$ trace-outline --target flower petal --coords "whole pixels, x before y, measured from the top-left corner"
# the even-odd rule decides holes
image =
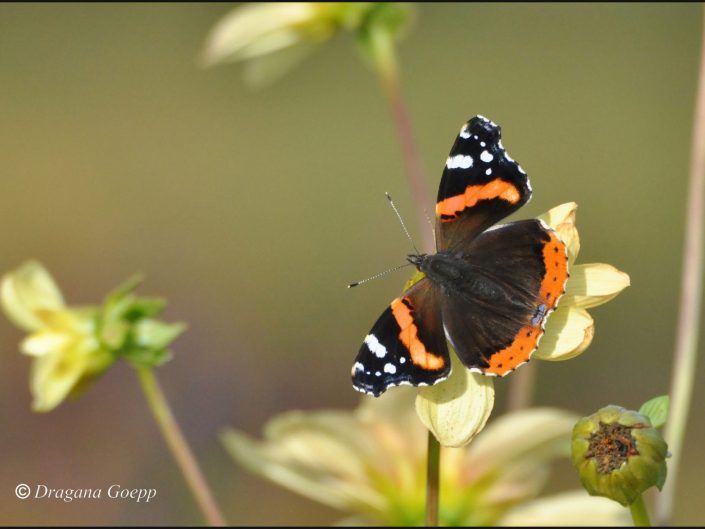
[[[296,67],[318,47],[318,43],[299,40],[296,44],[288,47],[279,49],[269,54],[264,54],[254,57],[244,64],[243,71],[243,78],[247,86],[253,89],[259,89],[271,84],[279,79]]]
[[[596,263],[592,264],[582,264],[571,267],[565,295],[559,303],[584,308],[590,308],[606,303],[618,295],[622,290],[630,285],[630,279],[629,275],[608,264]]]
[[[445,450],[442,459],[443,475],[451,478],[449,488],[459,491],[459,518],[466,525],[476,524],[493,525],[500,516],[515,504],[536,496],[545,484],[550,470],[549,461],[568,454],[571,428],[578,416],[555,408],[534,408],[506,414],[490,422],[483,432],[477,436],[467,451],[459,451],[462,457],[461,461],[452,461],[450,455],[457,451]]]
[[[306,2],[255,4],[244,5],[234,9],[219,21],[208,36],[202,61],[208,66],[228,59],[233,60],[249,58],[293,45],[302,37],[293,28],[316,18],[318,11],[313,3]]]
[[[541,339],[538,349],[534,352],[533,357],[538,359],[555,361],[573,358],[583,352],[591,343],[594,333],[594,323],[592,318],[585,309],[576,307],[558,305],[558,309],[550,315],[546,324],[545,332]]]
[[[66,347],[74,338],[71,334],[44,330],[32,334],[26,338],[21,343],[20,348],[23,353],[30,356],[41,356],[57,352]]]
[[[570,433],[579,416],[559,409],[551,408],[532,408],[505,414],[490,423],[483,433],[477,437],[467,455],[464,466],[474,479],[486,473],[491,473],[503,469],[511,469],[520,461],[535,465],[555,457],[569,454]]]
[[[588,496],[583,490],[577,490],[562,493],[531,501],[523,504],[513,509],[499,521],[499,525],[506,526],[562,526],[566,527],[583,525],[592,526],[627,526],[632,525],[628,511],[615,502],[604,498]]]
[[[307,419],[314,417],[321,418],[319,413],[293,415],[289,413],[273,420],[299,421],[300,432],[277,432],[283,424],[273,426],[274,432],[270,431],[266,442],[257,442],[241,432],[229,430],[221,434],[222,441],[233,458],[252,472],[312,499],[335,508],[357,512],[374,513],[384,509],[386,499],[364,479],[365,461],[353,446],[346,445],[345,434],[355,435],[356,429],[354,424],[343,425],[339,420],[337,433],[334,437],[330,431],[321,431]],[[350,421],[352,417],[340,415],[342,422]]]
[[[3,276],[0,288],[0,299],[4,311],[9,319],[18,326],[27,331],[33,331],[43,327],[42,323],[35,313],[36,310],[41,309],[53,310],[62,308],[64,304],[62,296],[56,284],[46,269],[39,262],[31,260],[25,263],[13,271]]]
[[[32,407],[34,411],[43,412],[50,411],[63,401],[79,381],[85,370],[87,357],[82,353],[78,347],[70,347],[59,351],[35,358],[32,364],[30,376],[30,388],[33,395]]]
[[[461,447],[470,442],[484,427],[494,405],[494,390],[492,378],[470,372],[457,358],[454,351],[451,351],[453,370],[448,380],[433,386],[420,388],[416,401],[416,410],[422,422],[436,437],[442,446]]]
[[[566,245],[568,253],[569,264],[573,264],[579,252],[580,246],[579,235],[575,223],[577,204],[573,202],[569,202],[555,207],[543,214],[537,217],[545,222],[558,233],[559,237]]]

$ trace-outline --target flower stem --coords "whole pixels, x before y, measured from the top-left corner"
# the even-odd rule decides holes
[[[209,526],[225,526],[226,523],[192,454],[175,420],[165,397],[151,368],[138,368],[137,373],[147,400],[153,415],[159,426],[169,448],[184,476]]]
[[[435,248],[433,236],[433,226],[429,226],[424,210],[433,204],[428,185],[424,177],[421,161],[413,135],[410,117],[402,97],[399,79],[395,44],[393,36],[387,31],[383,29],[371,29],[370,40],[373,59],[393,120],[405,163],[408,184],[411,190],[413,200],[415,204],[415,213],[418,228],[422,238],[422,252],[432,252]]]
[[[671,405],[665,435],[672,457],[668,466],[668,479],[662,492],[657,499],[656,517],[659,524],[669,524],[671,519],[685,432],[696,370],[697,350],[702,293],[703,245],[705,182],[705,21],[704,17],[701,41],[700,63],[694,115],[687,204],[678,325],[674,350],[674,360],[671,382]]]
[[[439,524],[439,484],[440,462],[440,444],[433,434],[429,430],[428,435],[427,462],[427,485],[426,508],[426,517],[425,524],[429,527],[437,527]]]
[[[507,411],[517,411],[528,407],[531,402],[533,396],[537,371],[537,362],[530,362],[514,373],[509,382],[509,386],[507,407]]]
[[[635,527],[650,527],[651,524],[648,512],[642,495],[639,495],[637,499],[629,506],[633,522]]]

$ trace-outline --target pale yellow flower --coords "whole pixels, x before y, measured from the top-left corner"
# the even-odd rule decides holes
[[[201,60],[203,66],[232,61],[244,62],[245,81],[254,86],[263,85],[276,79],[291,69],[314,50],[342,30],[355,32],[360,44],[372,27],[383,27],[394,34],[405,23],[410,7],[400,3],[350,2],[294,2],[288,3],[275,2],[271,3],[249,3],[234,8],[217,23],[208,35]]]
[[[51,411],[82,383],[102,372],[113,362],[113,356],[102,348],[96,336],[96,326],[97,310],[90,308],[68,309],[55,282],[43,266],[35,261],[29,261],[12,272],[4,275],[0,287],[0,298],[3,309],[8,318],[21,328],[31,334],[23,340],[20,347],[22,352],[34,358],[31,371],[30,386],[33,397],[33,410],[38,411]]]
[[[590,345],[594,334],[594,321],[586,309],[600,305],[612,299],[630,284],[629,276],[609,264],[575,264],[580,247],[578,231],[575,225],[576,204],[571,202],[556,207],[538,217],[555,230],[567,247],[570,276],[566,285],[566,292],[546,322],[545,331],[532,358],[553,361],[566,360],[578,356]],[[431,430],[442,445],[458,447],[468,443],[481,431],[491,411],[494,401],[493,379],[462,369],[462,365],[451,349],[454,374],[449,380],[430,387],[420,388],[417,398],[416,407],[421,421]]]
[[[565,295],[561,298],[554,313],[548,318],[544,335],[537,350],[534,354],[534,358],[554,361],[565,360],[579,356],[590,344],[594,334],[594,321],[586,309],[598,306],[611,300],[630,284],[629,275],[608,264],[599,263],[583,264],[574,264],[581,246],[575,222],[577,204],[570,202],[554,208],[539,217],[555,230],[568,248],[569,268],[570,276],[567,282]]]
[[[0,301],[4,312],[11,321],[30,334],[21,342],[20,350],[33,358],[30,377],[30,387],[33,397],[33,410],[38,411],[50,411],[70,395],[75,394],[89,382],[103,372],[119,358],[123,358],[136,367],[155,367],[169,360],[171,356],[168,346],[186,327],[180,323],[166,323],[156,319],[166,303],[158,299],[137,297],[133,292],[141,280],[134,277],[109,294],[101,306],[81,307],[67,307],[59,289],[46,269],[37,261],[28,261],[15,270],[4,275],[0,283]]]
[[[355,411],[288,412],[273,418],[265,425],[262,441],[255,440],[242,432],[229,429],[221,436],[231,455],[249,470],[307,497],[353,515],[343,523],[366,524],[423,525],[425,509],[426,430],[419,422],[411,404],[415,393],[412,388],[396,388],[375,399],[365,398]],[[442,525],[478,525],[516,523],[523,508],[529,522],[536,520],[560,524],[562,520],[576,521],[567,510],[565,495],[554,502],[547,496],[538,503],[528,503],[539,495],[546,482],[552,459],[568,456],[570,435],[576,416],[554,408],[538,408],[507,414],[491,422],[468,448],[442,448],[440,478],[440,521]],[[571,496],[571,509],[586,516],[581,523],[595,525],[627,522],[623,509],[611,502],[598,501],[581,491],[581,496]]]

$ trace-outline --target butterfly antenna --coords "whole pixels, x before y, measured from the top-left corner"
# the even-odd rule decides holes
[[[426,219],[428,222],[432,232],[434,241],[434,247],[437,247],[437,243],[435,230],[434,226],[433,221],[432,221],[427,208],[424,208],[424,212]]]
[[[367,282],[385,275],[389,273],[400,269],[410,265],[412,263],[406,263],[406,264],[395,267],[376,274],[372,276],[362,280],[349,284],[347,288],[351,288],[363,284]]]
[[[415,251],[416,254],[420,254],[414,243],[404,222],[398,210],[389,193],[385,192],[386,197],[388,198],[389,202],[395,213],[407,237]]]

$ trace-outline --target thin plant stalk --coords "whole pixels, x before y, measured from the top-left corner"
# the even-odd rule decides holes
[[[533,397],[538,366],[536,362],[529,362],[527,365],[523,366],[514,373],[509,381],[509,385],[507,407],[507,411],[517,411],[528,407],[531,403]]]
[[[440,444],[433,434],[429,430],[428,435],[427,462],[427,481],[426,512],[425,523],[427,527],[437,527],[439,524],[439,500],[440,448]]]
[[[223,516],[219,509],[191,451],[187,444],[179,427],[175,420],[165,397],[151,368],[138,368],[137,373],[150,408],[170,450],[184,476],[191,491],[207,523],[211,526],[223,526],[227,525]]]
[[[433,226],[429,226],[428,219],[425,212],[427,208],[433,204],[432,197],[425,179],[421,161],[413,134],[410,117],[403,99],[399,80],[398,67],[394,40],[388,31],[373,29],[370,36],[372,46],[374,62],[392,117],[405,164],[408,184],[415,204],[415,213],[417,224],[422,241],[422,250],[429,253],[433,251],[435,247],[433,236]]]
[[[433,236],[433,225],[429,226],[426,208],[433,203],[424,175],[420,158],[412,130],[411,121],[401,93],[395,45],[393,38],[387,31],[373,29],[370,36],[374,62],[392,117],[399,142],[401,146],[406,169],[407,180],[415,206],[415,213],[417,224],[422,240],[422,248],[424,252],[432,252],[436,246]],[[428,431],[427,466],[426,527],[437,527],[439,523],[439,485],[440,463],[440,444],[433,434]]]
[[[642,495],[638,495],[640,496],[629,506],[633,522],[635,527],[650,527],[651,524],[648,512]]]
[[[668,478],[662,492],[657,499],[656,515],[658,524],[669,524],[671,520],[685,433],[695,378],[702,293],[703,255],[703,244],[705,185],[705,21],[704,17],[701,41],[700,63],[694,115],[688,190],[688,199],[685,223],[685,238],[682,267],[679,315],[674,351],[674,361],[671,382],[669,418],[665,430],[665,437],[672,455],[668,465]]]

